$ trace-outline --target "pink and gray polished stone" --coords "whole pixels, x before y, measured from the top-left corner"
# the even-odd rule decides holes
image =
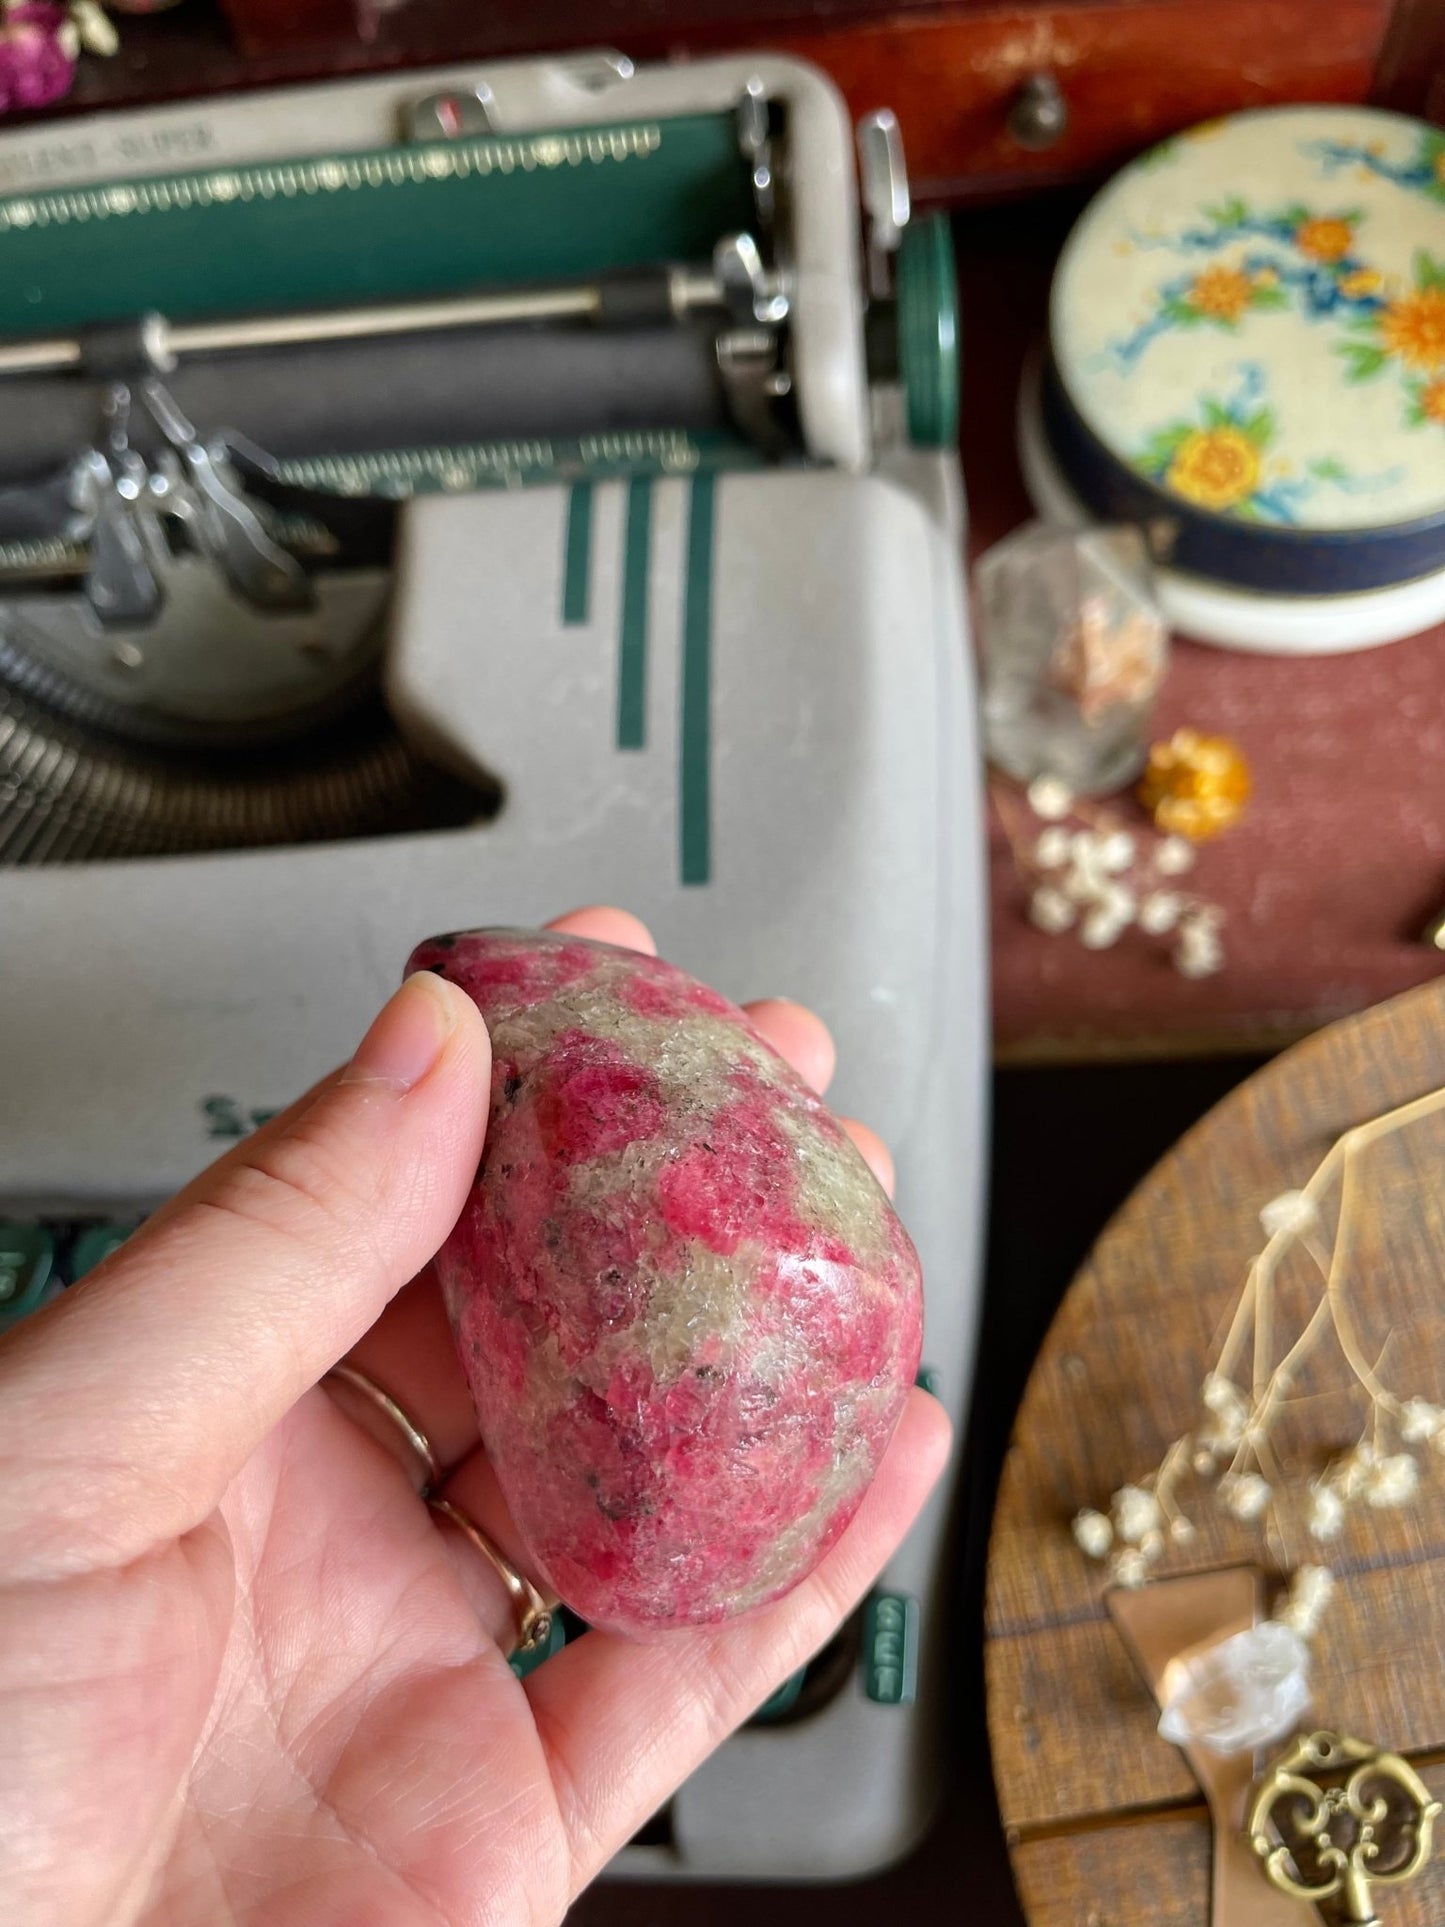
[[[919,1362],[923,1297],[916,1253],[881,1189],[833,1115],[732,1004],[663,960],[554,932],[486,931],[430,939],[415,951],[409,968],[438,970],[474,998],[492,1033],[493,1073],[487,1148],[468,1203],[437,1264],[488,1455],[535,1570],[589,1624],[639,1634],[741,1614],[789,1591],[814,1567],[854,1514],[894,1430]]]

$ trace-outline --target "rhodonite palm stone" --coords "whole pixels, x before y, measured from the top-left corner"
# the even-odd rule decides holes
[[[874,1177],[829,1110],[732,1004],[664,961],[554,932],[486,931],[429,939],[414,952],[410,968],[436,970],[468,992],[487,1019],[494,1055],[485,1155],[465,1209],[437,1264],[485,1447],[536,1574],[591,1625],[635,1633],[720,1620],[781,1596],[812,1569],[854,1514],[896,1425],[920,1358],[922,1298],[917,1254]]]

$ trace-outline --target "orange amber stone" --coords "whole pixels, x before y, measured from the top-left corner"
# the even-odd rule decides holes
[[[1140,799],[1161,832],[1200,841],[1217,835],[1237,820],[1250,796],[1252,781],[1248,764],[1240,748],[1227,738],[1206,736],[1191,728],[1180,728],[1168,741],[1153,745],[1139,791]]]

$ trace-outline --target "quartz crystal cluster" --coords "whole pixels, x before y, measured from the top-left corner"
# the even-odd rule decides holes
[[[1165,1674],[1163,1710],[1159,1724],[1160,1735],[1176,1745],[1200,1745],[1222,1756],[1261,1747],[1290,1734],[1310,1704],[1310,1650],[1295,1628],[1279,1620],[1267,1620],[1212,1645],[1199,1654],[1173,1662]]]
[[[1075,530],[1035,522],[1005,538],[980,559],[976,570],[984,676],[983,713],[988,756],[997,766],[1026,783],[1041,773],[1055,773],[1081,794],[1104,794],[1125,784],[1144,764],[1149,720],[1167,665],[1168,635],[1154,597],[1145,544],[1134,528]]]
[[[917,1255],[876,1180],[827,1109],[729,1002],[663,961],[573,937],[538,932],[476,932],[422,943],[410,967],[437,970],[471,995],[487,1020],[494,1048],[490,1119],[483,1162],[464,1213],[437,1264],[486,1449],[535,1573],[591,1624],[634,1633],[725,1618],[784,1594],[814,1566],[854,1514],[892,1434],[919,1363],[922,1301]]]

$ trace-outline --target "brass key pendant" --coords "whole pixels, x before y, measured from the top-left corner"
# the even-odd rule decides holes
[[[1442,1808],[1407,1761],[1355,1739],[1319,1730],[1296,1740],[1255,1785],[1247,1825],[1248,1839],[1272,1885],[1284,1893],[1313,1904],[1339,1897],[1338,1919],[1348,1927],[1379,1927],[1371,1889],[1402,1884],[1420,1872],[1430,1855],[1433,1825]]]

